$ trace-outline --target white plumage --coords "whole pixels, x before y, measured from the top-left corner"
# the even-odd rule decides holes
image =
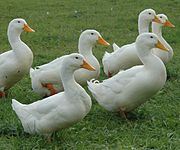
[[[90,110],[91,106],[91,98],[86,92],[74,79],[74,71],[82,67],[91,70],[95,69],[87,63],[82,55],[75,53],[64,57],[60,71],[61,78],[64,88],[64,92],[59,93],[44,99],[40,100],[28,105],[19,103],[19,102],[13,99],[12,104],[13,109],[16,113],[20,120],[23,126],[25,132],[32,134],[36,133],[45,135],[46,136],[50,136],[52,132],[61,129],[66,128],[78,122],[84,118]]]
[[[0,55],[0,97],[5,95],[4,91],[6,91],[10,88],[20,80],[22,79],[24,75],[28,73],[33,61],[33,54],[30,48],[22,41],[21,40],[20,36],[23,31],[30,32],[34,32],[34,30],[29,27],[24,19],[18,18],[17,19],[13,19],[9,24],[8,29],[7,35],[8,33],[8,39],[10,44],[12,48],[12,50],[6,52]]]
[[[155,46],[165,50],[167,49],[158,42],[158,38],[155,34],[151,33],[143,33],[137,37],[135,44],[137,51],[138,56],[143,63],[143,65],[135,66],[125,71],[121,71],[117,74],[111,78],[107,79],[100,83],[92,81],[88,82],[88,87],[92,94],[101,106],[105,108],[106,110],[114,112],[127,112],[131,111],[137,107],[141,104],[145,102],[152,96],[158,92],[164,85],[166,81],[166,69],[162,61],[156,56],[152,54],[151,49],[155,47]]]
[[[93,66],[96,70],[97,71],[90,71],[82,68],[75,71],[75,79],[79,84],[84,85],[86,84],[87,80],[91,80],[90,79],[99,77],[100,71],[100,66],[98,61],[94,55],[93,54],[92,50],[95,44],[98,43],[104,45],[109,45],[96,30],[85,30],[85,31],[81,33],[79,40],[78,49],[79,49],[79,53],[83,55],[86,61]],[[39,66],[35,70],[31,69],[31,73],[30,71],[31,77],[32,87],[35,92],[38,93],[43,96],[47,96],[52,95],[47,89],[41,85],[44,84],[50,83],[54,86],[58,84],[58,87],[56,88],[56,92],[63,91],[63,88],[61,78],[58,74],[59,66],[61,66],[62,61],[65,56],[62,56],[58,58],[49,63]]]
[[[104,71],[106,75],[110,77],[114,75],[120,71],[121,70],[127,69],[133,66],[137,65],[142,64],[136,53],[136,48],[135,43],[131,43],[133,44],[128,44],[123,46],[118,49],[117,50],[118,45],[114,46],[115,50],[111,53],[108,53],[106,52],[102,60]],[[160,24],[160,20],[157,17],[155,11],[151,9],[146,9],[139,14],[138,23],[138,28],[139,34],[147,32],[149,32],[149,26],[152,21],[159,22]]]
[[[169,49],[168,53],[163,51],[161,51],[157,48],[155,48],[151,51],[153,51],[153,55],[154,54],[160,58],[165,64],[169,62],[172,59],[173,55],[173,50],[172,48],[168,43],[163,37],[162,34],[162,30],[163,26],[171,27],[175,27],[168,19],[166,15],[162,14],[159,14],[157,15],[159,19],[162,23],[162,24],[157,23],[153,22],[152,25],[152,32],[156,34],[158,37],[160,41],[165,47]]]

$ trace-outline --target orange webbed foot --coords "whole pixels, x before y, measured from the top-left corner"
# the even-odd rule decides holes
[[[42,84],[42,86],[46,88],[50,91],[50,95],[58,94],[57,93],[57,92],[52,83],[45,83],[47,84]]]

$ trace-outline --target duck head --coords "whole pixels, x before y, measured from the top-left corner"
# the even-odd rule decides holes
[[[107,46],[110,45],[108,42],[104,40],[98,31],[94,30],[92,30],[88,29],[88,30],[83,31],[80,36],[79,41],[81,43],[82,43],[94,46],[96,43]]]
[[[24,19],[20,18],[15,18],[17,19],[14,19],[10,22],[8,27],[8,31],[13,31],[19,33],[24,32],[22,31],[29,32],[36,32],[31,28],[29,26]]]
[[[157,16],[161,22],[159,25],[164,26],[171,27],[175,27],[168,19],[168,17],[164,14],[158,14]]]
[[[78,69],[83,68],[88,70],[95,71],[95,68],[88,63],[87,62],[84,58],[83,55],[76,53],[71,53],[73,54],[67,55],[63,60],[63,64],[61,64],[65,67],[67,68],[65,69],[70,69],[74,71]]]
[[[150,52],[151,49],[154,48],[159,48],[161,50],[168,51],[168,50],[158,39],[157,35],[153,33],[143,33],[139,35],[136,40],[136,46],[137,46],[141,47],[141,50],[145,51],[148,50]],[[139,51],[140,49],[136,49]],[[147,52],[143,52],[141,53],[145,53]]]
[[[152,9],[146,9],[144,10],[140,13],[139,18],[142,18],[140,19],[146,22],[152,22],[153,21],[154,22],[161,23],[160,19],[157,17],[156,12]]]

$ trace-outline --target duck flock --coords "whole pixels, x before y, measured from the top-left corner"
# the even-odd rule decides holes
[[[30,32],[35,32],[29,26],[24,19],[18,18],[11,21],[8,27],[8,39],[12,49],[0,55],[0,97],[6,97],[8,90],[27,74],[30,73],[31,82],[33,91],[42,96],[42,99],[30,104],[23,104],[12,98],[12,109],[14,110],[21,122],[25,132],[32,134],[41,134],[49,138],[50,138],[53,132],[65,128],[69,127],[83,119],[88,114],[91,109],[92,103],[91,98],[87,93],[82,86],[87,86],[92,95],[102,107],[108,111],[119,113],[126,117],[127,113],[135,109],[148,100],[160,90],[162,89],[165,84],[167,76],[165,64],[169,62],[173,56],[173,49],[163,37],[162,32],[162,27],[175,27],[168,19],[166,15],[162,14],[157,15],[153,9],[146,9],[139,13],[138,24],[138,28],[139,34],[133,43],[121,46],[121,47],[114,43],[112,53],[105,52],[102,61],[104,72],[108,78],[100,82],[96,79],[100,76],[100,65],[92,51],[94,45],[98,43],[105,46],[109,46],[110,45],[101,35],[98,31],[89,29],[82,32],[79,38],[78,49],[78,53],[74,53],[62,56],[46,64],[32,68],[31,68],[33,61],[33,54],[30,48],[21,40],[20,36],[23,31]],[[149,30],[149,25],[152,24],[152,34]]]

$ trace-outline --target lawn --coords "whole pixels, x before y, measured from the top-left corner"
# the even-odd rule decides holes
[[[146,8],[153,8],[157,13],[163,13],[167,15],[176,28],[163,28],[164,38],[170,43],[174,50],[174,58],[167,66],[169,77],[164,88],[143,105],[132,112],[131,119],[126,120],[116,114],[108,112],[99,106],[96,101],[92,98],[93,104],[91,111],[82,121],[70,128],[60,131],[53,135],[53,140],[50,144],[41,136],[35,135],[31,135],[24,133],[20,122],[11,107],[11,99],[14,98],[23,103],[31,103],[41,98],[32,91],[29,74],[9,90],[8,98],[1,99],[0,104],[0,150],[28,149],[92,149],[139,150],[161,149],[162,150],[180,150],[180,92],[179,88],[180,82],[180,41],[180,31],[179,27],[180,23],[180,0],[174,0],[169,1],[165,0],[118,0],[83,0],[29,0],[1,0],[0,3],[0,34],[0,51],[1,53],[10,49],[6,34],[8,23],[13,19],[19,17],[26,19],[27,23],[37,32],[33,33],[23,33],[21,37],[32,50],[34,54],[34,59],[33,66],[44,64],[60,56],[74,52],[77,52],[77,45],[79,36],[82,31],[89,28],[98,30],[109,43],[117,42],[118,46],[133,42],[138,34],[137,29],[137,18],[140,11]],[[93,52],[100,62],[105,51],[112,52],[112,47],[104,47],[97,45]],[[102,70],[100,80],[105,78]]]

